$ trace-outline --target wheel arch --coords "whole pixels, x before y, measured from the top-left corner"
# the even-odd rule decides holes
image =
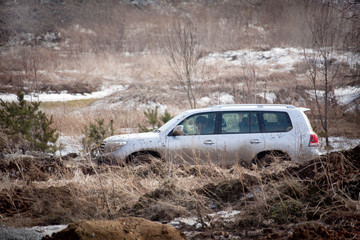
[[[138,151],[134,152],[127,156],[125,160],[127,164],[128,163],[131,162],[132,159],[140,155],[150,155],[156,158],[157,158],[161,159],[162,157],[162,156],[158,151],[154,150],[140,150],[142,151]]]
[[[266,156],[267,155],[272,155],[276,157],[280,157],[284,159],[285,160],[291,160],[291,158],[289,154],[286,151],[282,150],[264,150],[266,151],[262,151],[255,155],[253,159],[252,158],[252,163],[255,163],[257,159],[260,159]]]

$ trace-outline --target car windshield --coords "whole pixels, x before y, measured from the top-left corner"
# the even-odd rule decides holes
[[[158,129],[154,130],[154,132],[162,132],[166,131],[169,127],[173,126],[178,120],[183,119],[186,114],[187,116],[187,112],[184,112],[176,116],[167,122]]]

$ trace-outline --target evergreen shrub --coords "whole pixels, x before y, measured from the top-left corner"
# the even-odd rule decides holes
[[[48,118],[45,113],[39,110],[40,102],[27,102],[24,98],[24,94],[18,91],[17,95],[18,101],[8,102],[1,100],[0,105],[0,150],[3,152],[12,152],[20,150],[24,153],[27,151],[52,152],[53,154],[56,150],[55,142],[58,140],[58,134],[55,133],[57,129],[50,127],[53,123],[52,117]]]

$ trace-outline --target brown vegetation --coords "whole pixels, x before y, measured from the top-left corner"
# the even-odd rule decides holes
[[[117,219],[121,217],[135,216],[168,224],[176,218],[183,218],[177,228],[186,233],[189,239],[212,238],[220,238],[226,235],[257,239],[292,239],[312,237],[316,239],[340,239],[344,237],[356,239],[359,235],[360,217],[359,209],[360,175],[360,146],[351,150],[333,153],[298,165],[289,162],[277,163],[266,169],[253,171],[237,166],[230,169],[224,169],[214,165],[182,165],[170,170],[168,164],[154,159],[152,163],[136,166],[117,167],[113,166],[91,166],[88,161],[75,160],[69,157],[62,159],[44,159],[14,158],[3,162],[0,168],[3,185],[0,194],[0,212],[3,222],[12,226],[26,226],[56,224],[66,224],[83,219]],[[235,210],[240,211],[231,218],[216,217],[220,211],[226,211],[230,213]],[[185,224],[187,217],[194,217],[196,224]],[[95,176],[95,169],[102,182],[102,189],[98,183],[99,179]]]

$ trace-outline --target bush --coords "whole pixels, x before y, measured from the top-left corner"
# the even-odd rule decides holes
[[[52,117],[48,118],[42,111],[39,111],[40,102],[33,102],[29,103],[24,100],[24,94],[20,92],[17,92],[18,101],[10,102],[6,102],[0,99],[0,151],[7,152],[16,151],[21,149],[24,154],[26,151],[55,152],[57,147],[53,144],[57,141],[58,137],[55,129],[51,127],[53,122]]]
[[[95,123],[90,123],[90,125],[84,127],[84,131],[83,132],[84,136],[82,140],[82,144],[85,152],[90,152],[92,156],[97,154],[92,152],[96,150],[98,148],[99,148],[101,143],[103,139],[114,134],[113,121],[112,119],[108,125],[105,125],[104,119],[97,119],[96,118]]]

